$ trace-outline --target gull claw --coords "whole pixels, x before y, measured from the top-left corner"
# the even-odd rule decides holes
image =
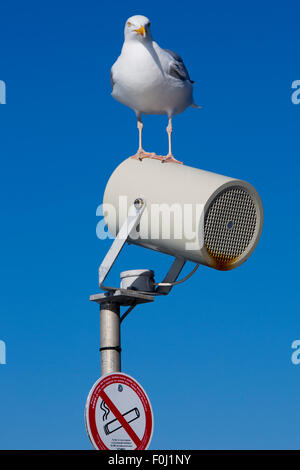
[[[130,158],[142,161],[145,158],[153,158],[156,154],[153,152],[147,152],[140,148],[136,154],[131,156]]]
[[[164,157],[163,158],[162,163],[172,163],[183,164],[183,162],[176,160],[172,154],[169,154]]]

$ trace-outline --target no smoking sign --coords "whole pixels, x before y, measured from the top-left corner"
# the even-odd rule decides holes
[[[121,373],[113,373],[102,377],[95,383],[91,390],[87,399],[85,411],[85,419],[88,435],[95,449],[100,450],[143,450],[148,448],[152,437],[153,429],[153,415],[150,402],[145,392],[139,383],[127,374]]]

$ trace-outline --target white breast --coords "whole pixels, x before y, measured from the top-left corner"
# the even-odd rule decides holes
[[[135,41],[131,41],[127,43],[125,42],[120,56],[112,68],[114,85],[112,95],[116,99],[134,110],[144,114],[167,114],[171,115],[184,111],[189,104],[191,104],[192,86],[189,82],[182,82],[171,77],[166,74],[166,68],[168,64],[165,64],[154,48],[146,48],[142,43]]]

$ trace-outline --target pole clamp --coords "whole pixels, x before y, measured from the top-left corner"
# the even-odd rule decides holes
[[[120,346],[109,346],[107,347],[100,347],[99,351],[101,352],[105,350],[114,350],[120,353],[121,353],[121,349],[122,350]]]

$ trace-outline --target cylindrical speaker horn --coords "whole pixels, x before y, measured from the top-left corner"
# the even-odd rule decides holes
[[[254,187],[247,182],[183,165],[167,163],[148,158],[140,161],[129,158],[121,163],[113,173],[106,186],[103,203],[104,218],[110,232],[115,235],[126,219],[129,208],[137,198],[142,197],[146,202],[146,208],[141,218],[137,233],[129,240],[135,244],[222,270],[232,269],[242,264],[253,252],[261,235],[263,223],[263,207],[259,196]]]

